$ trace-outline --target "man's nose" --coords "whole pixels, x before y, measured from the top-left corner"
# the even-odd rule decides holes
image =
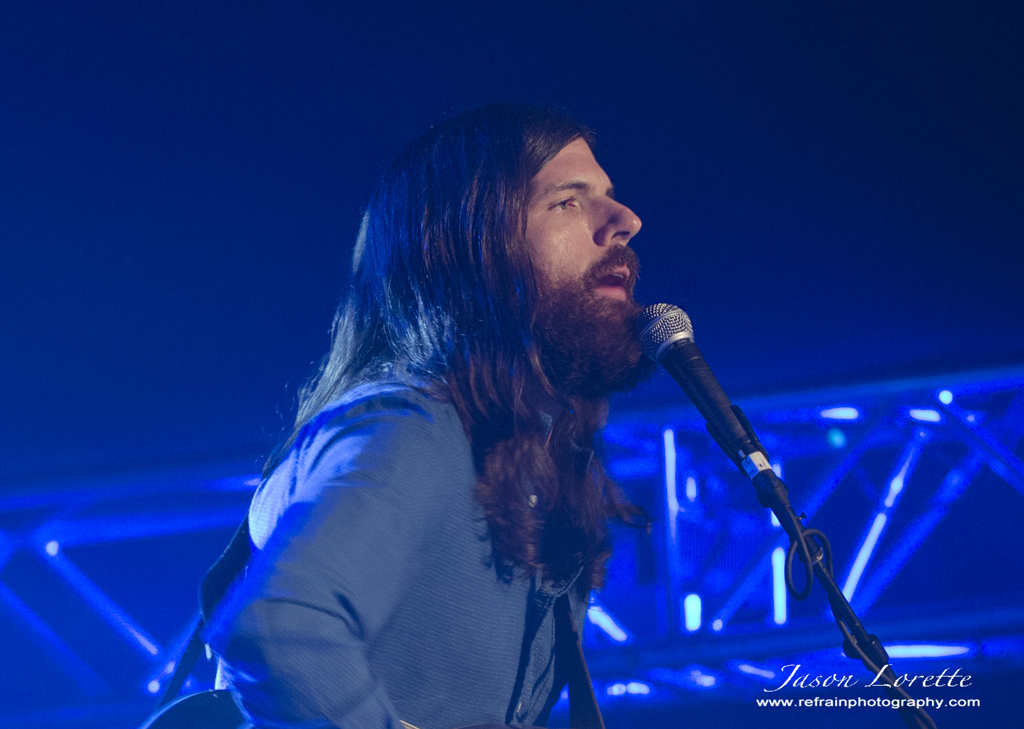
[[[642,223],[638,216],[626,206],[613,200],[609,202],[612,208],[608,211],[608,219],[596,238],[599,245],[626,245],[640,230]]]

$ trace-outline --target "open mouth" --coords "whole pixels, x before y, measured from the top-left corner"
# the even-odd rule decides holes
[[[594,289],[606,289],[604,293],[621,295],[625,299],[625,290],[630,277],[630,269],[626,266],[622,266],[595,278]]]

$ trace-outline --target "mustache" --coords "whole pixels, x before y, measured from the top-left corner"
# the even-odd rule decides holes
[[[601,279],[623,266],[628,266],[630,272],[628,278],[624,284],[624,288],[631,297],[639,274],[640,264],[637,254],[629,247],[625,245],[616,245],[601,259],[597,261],[585,272],[583,280],[586,288],[590,289],[601,285]]]

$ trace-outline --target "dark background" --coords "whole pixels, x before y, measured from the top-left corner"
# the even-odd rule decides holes
[[[293,413],[295,391],[324,351],[363,204],[379,167],[429,124],[467,107],[495,99],[562,104],[591,124],[598,134],[597,156],[645,227],[634,243],[644,265],[638,298],[676,303],[691,313],[702,348],[728,391],[741,395],[1024,362],[1024,139],[1023,6],[1015,2],[557,3],[69,2],[6,0],[0,7],[0,407],[0,477],[21,488],[89,472],[235,456],[255,469]]]

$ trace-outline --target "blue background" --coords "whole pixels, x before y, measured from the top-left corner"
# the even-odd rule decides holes
[[[597,131],[597,157],[645,226],[633,243],[643,264],[637,298],[677,304],[691,313],[698,342],[727,391],[744,405],[773,455],[782,457],[798,512],[836,473],[834,493],[815,522],[833,539],[840,575],[845,575],[908,442],[928,431],[921,462],[864,578],[867,585],[902,547],[913,556],[862,618],[886,640],[966,642],[986,712],[933,713],[942,727],[1006,724],[1024,676],[1023,524],[1024,333],[1024,5],[1011,2],[576,3],[74,2],[4,0],[0,16],[0,727],[130,727],[148,712],[165,664],[187,635],[195,584],[240,520],[261,463],[294,415],[295,393],[324,352],[362,210],[379,168],[431,123],[481,102],[511,100],[563,105]],[[892,712],[788,714],[753,707],[760,688],[734,664],[743,658],[778,671],[786,660],[862,675],[862,668],[839,657],[820,589],[780,627],[771,622],[771,580],[762,576],[722,633],[681,631],[672,590],[702,594],[708,619],[719,613],[776,533],[731,465],[714,450],[675,386],[663,377],[614,403],[605,443],[608,468],[659,520],[650,538],[621,533],[603,603],[633,634],[629,645],[613,644],[591,627],[587,651],[611,728],[671,724],[666,715],[697,726],[898,723]],[[683,581],[666,588],[672,545],[666,534],[663,428],[676,429],[680,475],[695,473],[701,496],[678,516]],[[650,665],[719,676],[716,690],[661,681],[647,697],[615,699],[615,682],[644,678]],[[934,506],[952,474],[972,458],[984,463],[959,497]],[[838,404],[861,408],[856,423],[826,423],[819,410]],[[942,421],[922,424],[907,415],[919,407],[937,407]],[[928,513],[938,516],[924,539],[906,538]],[[905,661],[911,674],[958,664]],[[934,394],[947,386],[956,394],[952,407],[937,406]],[[992,437],[1015,461],[993,456]]]
[[[327,347],[332,311],[344,287],[348,256],[375,173],[408,140],[442,117],[477,103],[505,99],[564,104],[597,130],[599,159],[645,227],[634,243],[644,265],[638,298],[679,304],[691,314],[703,350],[729,392],[738,394],[1024,361],[1024,175],[1024,84],[1020,3],[710,3],[555,4],[543,3],[97,3],[6,0],[0,24],[0,305],[2,312],[0,475],[16,484],[129,463],[173,461],[232,451],[253,462],[267,453],[293,412],[295,391]]]

